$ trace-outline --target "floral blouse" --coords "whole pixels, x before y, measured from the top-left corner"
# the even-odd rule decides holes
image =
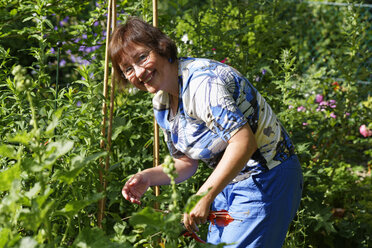
[[[227,142],[244,124],[248,123],[254,134],[258,148],[241,172],[233,181],[238,181],[246,178],[253,173],[269,170],[281,163],[294,153],[294,147],[287,133],[265,100],[250,83],[246,78],[233,68],[225,64],[208,59],[190,58],[179,58],[179,103],[177,112],[173,116],[170,110],[169,94],[160,90],[153,98],[154,115],[165,136],[165,140],[171,155],[176,158],[185,155],[193,159],[205,161],[212,168],[216,167],[228,144]]]

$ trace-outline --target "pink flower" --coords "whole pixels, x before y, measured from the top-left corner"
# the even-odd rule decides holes
[[[219,62],[224,63],[227,61],[227,58],[224,59]]]
[[[307,109],[303,106],[299,106],[297,109],[298,112],[303,112]]]
[[[315,98],[316,103],[319,103],[323,101],[323,95],[319,94],[317,94]]]
[[[336,101],[334,100],[329,100],[329,106],[332,108],[336,108]]]
[[[331,118],[336,118],[336,115],[332,112],[330,115]]]
[[[367,137],[371,136],[372,134],[372,130],[369,130],[367,126],[364,124],[360,126],[359,130],[362,136]]]
[[[293,105],[289,105],[288,108],[289,109],[293,109],[295,107]]]
[[[303,126],[307,126],[309,124],[307,122],[303,122],[302,124]]]

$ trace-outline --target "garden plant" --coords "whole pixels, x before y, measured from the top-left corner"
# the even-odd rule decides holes
[[[152,188],[146,193],[140,206],[124,201],[121,190],[126,180],[135,173],[153,165],[153,113],[150,94],[130,88],[116,90],[113,115],[112,143],[110,151],[101,148],[102,130],[102,103],[110,101],[103,96],[103,91],[107,11],[107,1],[99,0],[84,1],[68,0],[0,0],[0,247],[218,247],[198,242],[182,234],[181,214],[189,212],[199,199],[194,194],[211,170],[201,163],[195,176],[178,185],[161,186],[159,196],[155,196]],[[275,0],[165,0],[159,2],[158,27],[178,43],[179,56],[207,57],[233,66],[245,75],[269,102],[292,137],[303,168],[304,180],[303,196],[300,208],[287,234],[284,247],[372,247],[372,103],[371,90],[372,4],[341,0],[332,2]],[[138,16],[152,23],[152,2],[148,0],[126,0],[117,2],[117,21],[122,24],[130,16]],[[172,178],[176,177],[173,165],[160,133],[160,158],[164,171]],[[101,225],[97,224],[98,201],[106,198],[104,216]],[[209,229],[207,224],[201,226],[199,236],[204,240]],[[108,172],[102,171],[100,164],[108,157],[110,162]],[[100,171],[107,183],[107,188],[103,190],[100,180]]]

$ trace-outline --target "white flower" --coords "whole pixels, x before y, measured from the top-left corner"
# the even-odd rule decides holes
[[[188,36],[187,34],[184,34],[181,39],[184,43],[187,43],[189,41]]]

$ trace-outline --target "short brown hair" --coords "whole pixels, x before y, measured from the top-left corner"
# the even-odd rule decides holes
[[[158,53],[160,55],[168,59],[171,63],[177,60],[177,48],[175,42],[157,28],[136,17],[129,17],[126,23],[117,27],[113,33],[109,45],[109,53],[112,63],[117,81],[119,85],[124,86],[128,84],[128,82],[123,75],[119,65],[122,59],[122,56],[127,56],[126,49],[132,44],[143,45]]]

